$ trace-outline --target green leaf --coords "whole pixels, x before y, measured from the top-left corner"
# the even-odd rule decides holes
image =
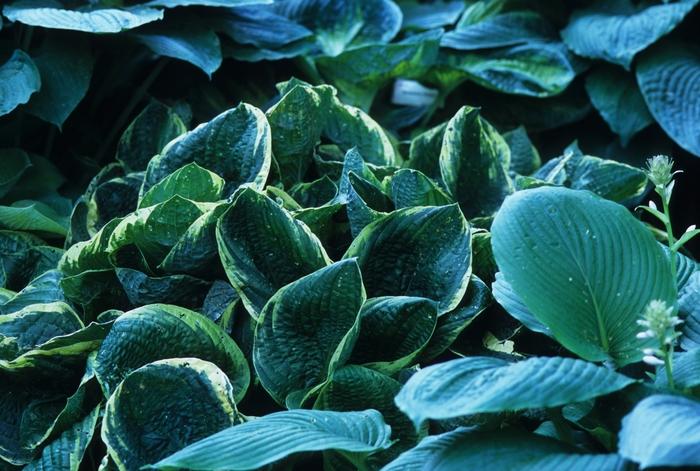
[[[614,454],[583,454],[580,449],[569,446],[559,441],[543,436],[517,430],[480,431],[467,428],[459,428],[455,430],[439,435],[427,437],[415,448],[406,452],[382,469],[382,471],[416,471],[427,469],[438,471],[457,471],[465,469],[489,469],[555,471],[564,469],[572,471],[602,470],[609,471],[622,471],[627,469],[627,465],[622,458]]]
[[[561,33],[568,47],[581,56],[599,59],[618,64],[629,70],[634,56],[674,29],[695,6],[698,0],[681,0],[676,2],[653,5],[643,4],[635,7],[630,0],[599,0],[594,5],[574,12],[567,26]]]
[[[229,9],[225,15],[221,15],[219,26],[220,32],[228,36],[239,44],[252,46],[251,54],[275,54],[285,47],[313,36],[312,31],[292,20],[274,11],[274,6],[270,5],[269,7],[253,6],[236,7]],[[297,55],[295,50],[291,55]]]
[[[235,7],[249,5],[267,4],[272,3],[272,0],[151,0],[145,3],[146,6],[169,8],[192,6],[219,7]]]
[[[697,126],[700,121],[700,93],[700,49],[684,43],[664,42],[644,52],[640,59],[636,72],[638,83],[650,112],[668,135],[679,145],[692,154],[700,157],[700,133]]]
[[[537,13],[530,11],[515,11],[491,16],[476,23],[459,26],[454,30],[443,35],[440,42],[442,47],[460,50],[477,50],[520,45],[538,41],[549,41],[557,38],[556,31],[548,21]]]
[[[0,302],[0,314],[7,314],[15,312],[33,304],[45,304],[62,301],[65,302],[66,300],[60,286],[60,280],[63,278],[61,272],[57,270],[49,270],[34,279],[26,286],[22,290],[15,294],[4,303]]]
[[[41,456],[30,463],[23,469],[27,471],[78,471],[84,455],[87,448],[92,439],[100,414],[100,407],[98,406],[80,422],[75,423],[72,427],[65,431],[55,440],[49,443],[42,451]]]
[[[541,408],[550,408],[586,400],[617,391],[633,383],[635,381],[609,369],[581,360],[557,357],[534,357],[515,363],[488,357],[467,357],[438,364],[422,369],[410,378],[396,398],[397,405],[417,426],[427,419],[446,419],[481,413],[513,411]]]
[[[132,306],[141,306],[154,303],[165,302],[176,304],[183,307],[196,308],[200,306],[211,283],[189,275],[178,274],[159,277],[154,277],[135,269],[125,268],[116,268],[115,274]]]
[[[68,118],[85,96],[88,90],[92,76],[94,61],[89,42],[79,38],[71,38],[59,35],[52,35],[34,59],[37,68],[41,76],[41,89],[31,100],[27,108],[28,112],[42,119],[55,125],[60,129]]]
[[[700,456],[697,452],[700,439],[700,403],[680,396],[662,395],[653,395],[639,402],[631,412],[622,420],[622,428],[619,434],[619,453],[624,457],[639,464],[642,468],[674,466],[700,466]]]
[[[116,33],[143,25],[163,18],[162,10],[137,6],[122,9],[110,8],[98,8],[81,11],[61,8],[61,4],[51,0],[20,0],[4,7],[3,14],[12,21],[21,23],[31,26],[37,26],[45,28],[70,30],[94,33]]]
[[[238,418],[231,384],[225,374],[213,364],[196,358],[173,358],[150,363],[129,374],[116,389],[107,402],[102,430],[102,439],[106,445],[110,456],[121,470],[136,469],[164,458],[180,449],[205,437],[234,425]]]
[[[389,296],[416,296],[431,299],[437,303],[440,315],[456,307],[466,291],[471,271],[471,241],[469,225],[457,205],[436,207],[418,207],[398,210],[365,227],[345,253],[344,258],[357,257],[369,297]]]
[[[428,130],[418,135],[412,139],[410,145],[408,166],[413,169],[420,171],[442,185],[439,160],[442,146],[443,138],[447,127],[447,123],[443,123]]]
[[[362,307],[360,314],[360,327],[359,334],[349,362],[355,364],[363,364],[380,372],[391,375],[412,364],[430,340],[438,319],[437,306],[434,301],[424,298],[402,296],[370,298]]]
[[[524,303],[522,299],[515,293],[511,285],[505,279],[502,273],[498,272],[495,280],[492,285],[493,295],[497,302],[513,317],[530,330],[550,336],[552,336],[550,329],[536,318]]]
[[[22,176],[32,165],[28,155],[22,149],[1,149],[0,154],[4,167],[3,173],[0,177],[0,198],[4,197],[12,189]]]
[[[687,350],[691,350],[700,347],[700,271],[695,270],[689,278],[679,293],[678,302],[678,306],[680,311],[685,314],[685,321],[682,327],[683,334],[680,339],[680,345]]]
[[[403,18],[402,29],[413,29],[426,30],[451,25],[455,23],[466,6],[462,1],[448,1],[438,2],[431,4],[419,3],[414,0],[402,1],[399,5],[403,14]]]
[[[386,422],[391,428],[392,446],[388,449],[372,454],[367,460],[371,466],[379,467],[395,457],[400,453],[416,445],[420,438],[427,433],[427,428],[417,431],[411,422],[397,407],[394,403],[394,398],[401,388],[401,384],[394,379],[376,371],[361,366],[349,365],[336,371],[321,391],[314,405],[314,409],[340,411],[362,411],[368,408],[374,408],[380,412]]]
[[[158,25],[154,27],[141,30],[137,33],[133,33],[134,38],[143,44],[156,54],[160,56],[170,57],[191,63],[202,70],[210,77],[220,66],[222,62],[221,44],[215,32],[208,28],[191,22],[184,25],[176,24],[169,24],[165,26]]]
[[[335,92],[331,87],[325,85],[313,87],[300,84],[294,86],[282,96],[280,100],[266,112],[272,133],[272,150],[279,165],[283,182],[291,184],[301,181],[311,162],[315,147],[319,143],[322,131],[325,125],[331,98]]]
[[[222,198],[225,182],[220,176],[201,167],[194,161],[180,168],[164,179],[158,182],[147,191],[140,200],[138,207],[142,208],[165,202],[176,194],[191,201],[204,202],[215,202]]]
[[[525,175],[529,175],[535,172],[541,165],[541,159],[539,153],[532,143],[528,135],[526,130],[522,125],[513,130],[503,134],[503,137],[509,147],[511,156],[509,170],[518,174]]]
[[[170,142],[159,155],[152,158],[148,165],[143,188],[144,192],[179,168],[190,162],[195,162],[202,167],[219,175],[226,181],[225,196],[230,196],[241,184],[250,183],[261,189],[267,178],[271,163],[271,146],[270,127],[263,113],[252,105],[242,104],[219,115],[209,122],[203,124]]]
[[[273,413],[227,429],[204,439],[162,460],[153,466],[158,469],[170,469],[185,468],[195,470],[225,469],[234,470],[254,470],[296,453],[326,450],[338,450],[354,454],[366,454],[386,448],[390,445],[390,428],[385,424],[381,414],[374,409],[360,412],[340,412],[305,410],[296,410]]]
[[[62,254],[62,250],[46,246],[42,239],[27,233],[12,231],[0,230],[0,286],[16,291],[20,290],[33,279],[42,273],[50,269],[55,268]]]
[[[35,231],[44,234],[54,236],[65,237],[68,231],[70,210],[70,201],[64,201],[69,204],[47,204],[41,201],[23,200],[13,202],[10,206],[0,205],[0,226],[7,229],[25,231]],[[67,211],[61,214],[62,209]]]
[[[117,149],[116,159],[124,165],[129,171],[139,171],[146,170],[149,160],[163,149],[167,143],[188,131],[185,125],[175,111],[161,103],[153,100],[143,109],[122,134]]]
[[[328,176],[324,176],[310,183],[299,183],[290,189],[290,196],[294,198],[303,208],[311,208],[323,206],[335,198],[338,192],[338,187]]]
[[[285,210],[269,198],[251,189],[244,189],[237,194],[233,203],[220,218],[217,224],[217,240],[221,259],[229,280],[238,293],[246,309],[256,318],[262,310],[264,305],[278,289],[331,263],[319,240],[304,223],[296,220]]]
[[[261,384],[279,404],[287,404],[290,409],[298,407],[314,392],[325,383],[331,374],[348,359],[357,336],[360,308],[366,298],[359,269],[355,260],[344,260],[319,270],[281,288],[269,301],[261,313],[255,332],[253,352],[253,362]]]
[[[480,117],[478,108],[462,107],[448,123],[442,143],[439,160],[442,179],[453,198],[459,203],[462,210],[467,218],[492,215],[499,208],[505,197],[513,191],[512,186],[506,172],[510,159],[510,151],[506,142],[491,125]]]
[[[589,74],[586,80],[586,90],[592,103],[609,126],[613,132],[619,135],[623,145],[627,144],[632,136],[654,122],[653,116],[651,116],[633,76],[614,66],[601,66]]]
[[[41,86],[41,80],[39,71],[32,59],[24,52],[20,50],[15,50],[11,57],[5,63],[0,66],[0,116],[5,115],[13,111],[16,107],[29,101],[31,95],[39,90]],[[7,11],[8,7],[3,10]]]
[[[94,366],[97,377],[107,396],[111,395],[119,383],[133,371],[153,361],[169,358],[195,357],[214,363],[226,373],[233,386],[232,396],[237,400],[243,399],[250,380],[248,365],[241,351],[232,339],[209,319],[193,311],[173,305],[155,304],[138,308],[125,313],[118,317],[99,349]]]
[[[638,330],[636,321],[650,300],[659,299],[673,305],[675,298],[675,285],[666,256],[649,231],[623,207],[584,191],[553,187],[544,187],[518,192],[506,200],[492,224],[492,244],[496,261],[505,279],[536,318],[550,329],[555,337],[563,346],[589,361],[611,361],[620,366],[641,360],[641,349],[648,343],[635,337]]]
[[[391,181],[391,187],[392,199],[396,208],[399,209],[407,207],[422,206],[435,206],[448,205],[452,203],[451,198],[432,180],[418,170],[408,169],[401,169],[392,176]]]
[[[620,162],[600,158],[583,154],[575,143],[566,148],[563,156],[550,160],[536,172],[532,175],[546,182],[564,186],[574,189],[589,190],[606,199],[625,204],[635,201],[645,193],[648,181],[646,175],[642,170]]]
[[[673,357],[673,372],[674,384],[677,388],[690,390],[700,385],[700,347],[689,351],[675,353]],[[668,383],[665,366],[661,366],[656,373],[655,384],[661,387],[668,388]]]

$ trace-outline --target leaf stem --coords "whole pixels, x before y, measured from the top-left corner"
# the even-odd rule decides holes
[[[664,359],[665,371],[669,388],[670,390],[675,391],[675,385],[673,377],[673,362],[672,358],[673,352],[673,348],[671,345],[670,349],[664,349]]]
[[[670,252],[670,264],[672,279],[676,281],[676,274],[677,270],[676,265],[676,251],[673,247],[675,243],[675,239],[672,228],[670,213],[669,201],[665,194],[665,190],[657,188],[657,192],[661,197],[665,219],[664,224],[667,234],[668,244]]]
[[[117,135],[122,129],[136,107],[141,101],[150,87],[168,62],[168,58],[162,56],[141,84],[136,90],[127,104],[124,108],[107,135],[95,156],[94,160],[97,164],[101,163],[110,147]]]

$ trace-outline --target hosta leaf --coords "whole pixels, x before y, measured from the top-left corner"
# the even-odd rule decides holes
[[[535,357],[514,363],[492,357],[467,357],[424,368],[410,378],[396,398],[397,405],[418,425],[427,419],[444,419],[489,412],[500,412],[539,408],[549,408],[579,402],[622,389],[635,381],[609,369],[581,360],[557,357]]]
[[[541,165],[541,159],[539,153],[530,140],[524,126],[520,126],[502,135],[508,145],[511,157],[510,161],[509,170],[518,174],[529,175],[535,172]]]
[[[231,384],[225,374],[213,364],[196,358],[173,358],[150,363],[129,374],[116,389],[107,402],[102,430],[102,439],[107,446],[109,454],[120,470],[136,469],[164,458],[185,446],[235,424],[238,418]]]
[[[327,176],[323,177],[312,182],[306,183],[299,183],[290,189],[290,196],[294,198],[303,208],[321,207],[335,198],[338,192],[338,188],[334,182]]]
[[[190,23],[186,25],[172,25],[149,28],[134,34],[135,38],[159,56],[170,57],[191,63],[202,70],[210,77],[220,66],[222,62],[221,44],[215,32],[205,27]]]
[[[251,189],[245,189],[238,193],[235,200],[228,210],[222,215],[217,224],[217,241],[222,262],[231,283],[240,295],[243,303],[252,315],[257,317],[270,297],[281,287],[329,264],[330,260],[317,237],[301,222],[296,220],[285,210],[269,198]]]
[[[233,396],[238,400],[242,399],[248,386],[250,376],[247,363],[242,353],[234,341],[209,319],[193,311],[173,305],[154,304],[135,309],[119,316],[100,347],[95,360],[95,372],[107,396],[113,393],[118,384],[134,370],[152,361],[168,358],[196,357],[214,363],[227,374],[233,386]]]
[[[250,45],[256,48],[256,52],[267,49],[278,49],[302,39],[308,38],[314,34],[310,30],[294,21],[274,11],[274,6],[262,7],[257,5],[248,7],[233,7],[220,17],[219,26],[220,32],[232,38],[236,43]]]
[[[41,80],[39,71],[32,59],[24,52],[20,50],[16,50],[8,60],[4,64],[0,65],[0,116],[8,114],[18,106],[28,102],[31,95],[39,90],[41,86]],[[7,12],[7,6],[3,11]]]
[[[28,25],[56,29],[61,29],[97,33],[117,33],[121,31],[131,29],[163,18],[162,10],[140,6],[122,9],[112,8],[98,8],[90,10],[72,10],[61,8],[61,4],[51,0],[20,0],[4,7],[3,14],[11,20]]]
[[[287,404],[290,408],[299,407],[310,394],[327,380],[334,370],[347,360],[357,336],[359,310],[365,299],[365,294],[359,269],[355,260],[344,260],[319,270],[283,287],[272,297],[263,310],[256,328],[253,352],[253,363],[262,385],[279,404]]]
[[[688,279],[679,294],[678,303],[679,310],[685,315],[685,321],[682,327],[683,336],[680,339],[680,344],[684,349],[689,350],[700,348],[700,271],[695,271]]]
[[[94,60],[87,41],[59,36],[51,36],[51,40],[46,42],[44,48],[34,60],[41,76],[41,89],[32,99],[28,106],[28,112],[61,128],[63,124],[87,93],[92,75]]]
[[[439,32],[431,31],[408,37],[400,42],[388,44],[374,44],[348,50],[337,56],[332,55],[320,57],[316,62],[320,72],[328,81],[338,88],[344,100],[364,110],[369,109],[378,90],[394,78],[418,78],[425,74],[436,61],[439,45]]]
[[[69,223],[70,201],[66,201],[67,205],[58,200],[59,205],[53,204],[47,204],[41,201],[25,200],[20,200],[13,203],[9,206],[4,206],[0,205],[0,227],[8,229],[24,231],[35,231],[43,234],[61,237],[67,235]],[[61,209],[65,209],[65,213],[61,214]]]
[[[557,38],[556,31],[546,19],[533,11],[515,11],[492,16],[473,24],[459,26],[454,30],[444,34],[439,44],[444,47],[460,50],[476,50],[518,45],[536,41],[546,41]]]
[[[362,411],[368,408],[374,408],[380,412],[391,429],[391,435],[393,443],[389,450],[377,452],[367,460],[374,465],[381,465],[397,456],[400,452],[408,449],[415,445],[427,429],[416,430],[411,422],[397,407],[394,403],[394,398],[401,388],[401,384],[394,379],[381,373],[361,366],[350,365],[337,370],[321,391],[314,405],[314,409],[341,411]]]
[[[437,322],[437,307],[434,301],[424,298],[400,296],[371,298],[364,304],[360,313],[360,331],[349,362],[355,364],[361,364],[386,374],[393,374],[410,365],[416,358],[431,338]]]
[[[632,411],[622,420],[622,428],[619,435],[619,452],[623,457],[636,462],[643,468],[672,466],[699,466],[698,442],[700,442],[700,403],[680,396],[662,395],[653,395],[639,402]]]
[[[419,29],[423,30],[437,28],[453,24],[457,21],[466,5],[461,1],[446,1],[429,4],[419,3],[415,0],[411,1],[402,1],[399,5],[403,14],[403,18],[402,29]]]
[[[548,327],[560,343],[583,358],[593,362],[611,360],[619,366],[641,360],[644,341],[636,338],[638,317],[650,300],[660,299],[672,304],[675,298],[675,285],[666,256],[649,231],[623,207],[584,191],[553,187],[545,187],[518,192],[507,199],[492,224],[492,244],[496,261],[505,279],[537,319]]]
[[[436,79],[448,87],[453,87],[464,79],[469,79],[484,87],[504,93],[537,97],[547,97],[557,95],[565,90],[577,75],[580,65],[561,42],[540,42],[534,41],[506,48],[474,52],[443,51],[439,58]]]
[[[550,160],[532,175],[547,182],[575,189],[589,190],[604,198],[625,204],[635,200],[643,194],[646,189],[648,180],[645,174],[642,170],[620,162],[600,158],[583,154],[575,143],[566,148],[563,156]]]
[[[116,159],[122,163],[126,168],[132,171],[140,171],[145,170],[151,157],[159,153],[167,143],[186,132],[187,128],[175,111],[159,102],[153,101],[147,105],[127,128],[121,136],[117,149]]]
[[[493,214],[500,206],[506,196],[512,192],[512,187],[506,172],[510,158],[510,152],[507,144],[492,126],[479,116],[479,110],[471,107],[462,107],[448,123],[442,143],[439,160],[442,179],[452,196],[459,204],[466,217],[485,216]]]
[[[209,122],[203,124],[170,142],[162,151],[150,161],[146,173],[143,190],[147,191],[152,186],[185,164],[193,162],[221,176],[226,182],[225,196],[231,195],[241,184],[250,183],[257,187],[262,187],[267,178],[271,162],[271,141],[269,125],[263,113],[255,107],[243,103],[219,115]]]
[[[491,301],[491,295],[488,286],[480,279],[472,274],[464,297],[457,308],[444,314],[439,317],[433,334],[427,345],[422,351],[419,357],[421,363],[428,362],[444,352],[472,322],[476,317],[488,307]]]
[[[589,74],[586,80],[586,90],[592,103],[609,126],[618,135],[625,146],[632,136],[655,121],[650,114],[633,76],[614,66],[601,66]]]
[[[590,7],[576,11],[572,14],[569,24],[562,32],[562,36],[568,47],[581,56],[601,59],[618,64],[629,69],[635,55],[672,30],[698,2],[697,0],[684,0],[654,5],[634,6],[630,0],[600,0]]]
[[[700,90],[700,50],[693,46],[681,43],[665,42],[651,48],[641,56],[636,72],[638,83],[650,112],[668,135],[678,144],[690,153],[700,156]]]
[[[0,157],[3,161],[4,169],[2,176],[0,176],[0,198],[4,197],[13,187],[19,181],[22,176],[32,165],[28,155],[22,149],[2,149],[0,152]]]
[[[388,296],[416,296],[431,299],[438,303],[439,314],[446,312],[457,306],[466,290],[471,270],[471,241],[469,225],[456,204],[451,206],[409,208],[398,210],[365,227],[345,253],[344,258],[357,257],[369,297]]]
[[[586,471],[592,469],[610,471],[622,471],[628,467],[622,458],[614,454],[585,454],[580,450],[553,439],[522,431],[502,430],[491,432],[460,428],[440,435],[427,437],[416,447],[406,452],[382,469],[382,471],[417,471],[427,469],[438,471],[458,471],[464,469],[486,469],[555,471],[563,469],[574,471]]]
[[[254,470],[296,453],[325,450],[338,450],[354,454],[365,454],[386,448],[390,445],[390,428],[385,424],[381,414],[375,410],[368,410],[360,412],[339,412],[307,410],[294,410],[270,414],[230,428],[195,443],[155,464],[157,469],[168,469],[185,468],[195,470],[224,469],[235,470]]]
[[[498,272],[495,280],[492,285],[493,295],[496,300],[509,314],[520,322],[530,330],[552,336],[550,329],[537,319],[527,307],[522,300],[514,291],[511,285],[505,279],[502,273]]]
[[[310,87],[300,84],[293,87],[283,95],[279,102],[269,109],[266,113],[272,133],[272,150],[279,165],[283,181],[292,184],[301,180],[311,162],[315,146],[319,143],[321,134],[326,123],[326,118],[331,98],[335,91],[329,86]]]
[[[402,169],[395,173],[391,180],[391,191],[394,204],[397,209],[416,206],[435,206],[448,205],[452,203],[451,198],[432,180],[419,171],[411,169]]]
[[[192,201],[205,202],[214,202],[222,198],[225,182],[220,176],[199,166],[195,161],[182,167],[150,188],[139,201],[139,208],[147,207],[164,202],[176,195]]]
[[[99,417],[100,407],[98,406],[80,422],[75,423],[72,427],[65,431],[55,440],[49,443],[42,451],[41,456],[27,465],[23,470],[30,471],[78,471],[80,465],[86,450],[93,436]]]
[[[136,269],[124,268],[116,268],[115,273],[132,307],[162,302],[173,303],[183,307],[196,308],[200,306],[209,287],[210,283],[195,277],[183,274],[168,275],[160,277],[152,277]]]
[[[673,359],[673,377],[675,387],[682,389],[691,389],[700,386],[700,347],[689,351],[675,353]],[[658,370],[655,380],[656,385],[663,387],[668,387],[668,381],[665,367],[661,366]]]
[[[0,314],[7,314],[15,312],[33,304],[45,304],[66,300],[60,287],[60,282],[62,275],[60,271],[54,269],[47,271],[34,279],[20,291],[10,298],[4,303],[0,303]]]
[[[230,7],[272,3],[272,0],[151,0],[145,3],[148,6],[168,8],[191,6],[222,7]]]
[[[411,140],[408,165],[411,168],[419,171],[438,182],[442,183],[439,162],[443,139],[447,127],[447,123],[443,123],[428,130],[418,135]]]

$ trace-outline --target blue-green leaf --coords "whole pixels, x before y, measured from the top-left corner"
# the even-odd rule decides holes
[[[28,102],[31,95],[39,90],[41,86],[41,80],[39,71],[32,59],[24,52],[20,50],[15,50],[9,60],[0,66],[0,116],[7,114],[20,105]]]

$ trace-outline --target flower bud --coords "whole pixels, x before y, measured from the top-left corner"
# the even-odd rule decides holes
[[[674,161],[667,156],[663,155],[657,155],[652,158],[647,160],[647,168],[645,172],[653,184],[658,187],[664,187],[671,183],[674,174],[673,169]]]

